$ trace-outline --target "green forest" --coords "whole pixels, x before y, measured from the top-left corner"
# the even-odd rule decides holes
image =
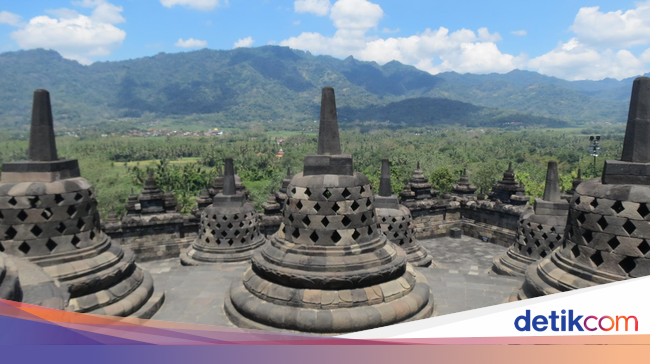
[[[520,130],[506,130],[494,128],[437,127],[431,128],[377,129],[365,132],[352,128],[341,131],[342,150],[353,155],[355,168],[369,177],[378,189],[381,158],[389,158],[391,164],[393,193],[398,193],[412,174],[418,161],[435,189],[446,192],[457,182],[463,168],[467,168],[471,183],[478,187],[480,193],[487,193],[495,182],[500,178],[511,160],[518,180],[523,183],[529,196],[538,198],[543,192],[547,161],[558,160],[562,189],[568,189],[580,168],[585,179],[600,175],[605,159],[619,159],[622,148],[624,125],[584,129],[575,128]],[[139,194],[148,169],[152,169],[161,189],[174,192],[183,213],[191,210],[200,191],[212,183],[225,157],[232,156],[237,170],[259,211],[268,194],[279,187],[288,167],[295,173],[302,171],[304,155],[316,151],[317,138],[315,133],[268,131],[260,125],[242,130],[232,130],[221,136],[201,137],[159,137],[147,138],[125,137],[57,137],[57,143],[60,157],[79,159],[82,176],[91,182],[97,193],[100,211],[105,218],[111,210],[123,215],[126,200],[132,189]],[[18,140],[7,136],[0,140],[0,162],[16,161],[27,158],[27,139]],[[592,157],[588,154],[589,136],[596,133],[602,137],[601,152],[594,171]],[[283,157],[276,157],[281,148],[284,152]],[[277,141],[278,137],[285,138],[280,145]]]

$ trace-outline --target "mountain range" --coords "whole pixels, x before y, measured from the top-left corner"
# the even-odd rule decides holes
[[[28,123],[31,104],[31,92],[42,87],[51,91],[54,111],[58,121],[64,123],[86,123],[128,117],[139,117],[146,113],[152,113],[159,117],[204,114],[213,116],[216,120],[247,121],[274,119],[305,121],[317,118],[321,87],[328,85],[335,87],[341,121],[387,121],[415,125],[455,124],[474,125],[499,125],[513,122],[518,123],[557,126],[581,124],[588,122],[625,122],[633,78],[621,80],[607,79],[599,81],[568,81],[529,71],[515,70],[505,74],[461,74],[450,72],[434,75],[394,61],[382,65],[357,60],[352,57],[343,60],[328,56],[315,56],[310,53],[279,46],[266,46],[255,48],[239,48],[231,50],[203,50],[170,54],[161,53],[154,56],[122,61],[100,62],[87,66],[63,58],[57,52],[43,49],[0,53],[0,126],[19,126]]]

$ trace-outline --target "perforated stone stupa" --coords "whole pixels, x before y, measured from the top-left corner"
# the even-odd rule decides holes
[[[259,217],[254,208],[253,204],[246,201],[245,193],[236,191],[234,171],[232,158],[226,158],[225,165],[224,186],[223,191],[217,194],[213,199],[213,203],[203,210],[199,227],[199,235],[189,248],[181,254],[181,264],[186,265],[193,265],[232,262],[245,261],[249,259],[255,250],[266,242],[266,238],[259,231]]]
[[[325,87],[322,92],[321,115],[319,131],[318,154],[305,155],[304,172],[296,174],[287,188],[287,203],[284,209],[284,220],[280,229],[263,248],[254,254],[251,266],[240,279],[234,281],[225,300],[225,309],[232,322],[240,327],[328,334],[351,332],[412,320],[429,317],[433,308],[433,298],[426,279],[408,264],[406,253],[391,243],[382,232],[375,213],[374,196],[370,181],[362,174],[354,171],[351,154],[341,154],[336,108],[333,88]]]
[[[50,308],[64,310],[68,297],[67,293],[61,287],[60,283],[54,280],[38,266],[26,260],[0,253],[0,299],[26,303]]]
[[[640,77],[634,80],[621,161],[606,160],[602,177],[589,180],[580,184],[571,200],[565,235],[561,247],[535,265],[531,265],[526,272],[526,280],[519,294],[520,298],[532,297],[644,276],[650,274],[650,190],[650,78]]]
[[[502,256],[495,258],[492,270],[499,274],[517,276],[524,276],[529,265],[551,254],[553,250],[560,246],[564,233],[569,206],[568,202],[561,197],[559,189],[559,175],[556,161],[550,161],[548,165],[546,181],[543,198],[536,198],[533,206],[528,205],[519,219],[516,236],[516,241]]]
[[[6,254],[26,258],[42,267],[48,275],[66,285],[70,296],[68,309],[73,311],[118,316],[151,317],[163,302],[164,292],[155,292],[152,276],[134,264],[135,254],[115,243],[100,230],[100,219],[93,189],[86,179],[81,178],[77,160],[59,159],[56,149],[49,93],[44,90],[37,90],[34,95],[29,147],[29,161],[3,164],[0,185],[0,213],[2,217],[0,228],[1,243]]]
[[[426,267],[431,265],[432,259],[428,253],[419,243],[414,234],[414,225],[410,210],[406,207],[399,204],[398,197],[392,193],[390,177],[390,168],[388,159],[383,159],[382,162],[379,192],[374,198],[374,203],[382,231],[392,243],[403,249],[407,254],[407,258],[408,262],[415,266],[421,266]]]

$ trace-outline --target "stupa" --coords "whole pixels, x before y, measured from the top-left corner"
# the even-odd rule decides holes
[[[553,250],[560,246],[563,236],[569,208],[568,202],[560,197],[559,180],[557,161],[549,161],[548,166],[545,188],[543,197],[535,199],[534,207],[528,205],[519,219],[516,236],[516,241],[502,256],[495,258],[492,269],[499,274],[515,276],[524,276],[529,265],[551,254]]]
[[[405,184],[405,190],[400,195],[403,201],[413,200],[419,200],[430,199],[439,192],[435,190],[432,190],[432,186],[425,177],[423,172],[420,168],[420,163],[418,160],[416,168],[411,178],[408,183],[408,188]]]
[[[232,158],[226,158],[225,165],[224,186],[223,191],[214,196],[212,204],[205,208],[202,213],[199,225],[199,235],[189,248],[181,254],[181,264],[186,265],[195,265],[244,261],[249,260],[254,251],[266,242],[266,238],[259,231],[259,217],[254,208],[253,204],[246,201],[245,193],[236,191],[234,171]]]
[[[528,196],[526,196],[524,187],[515,180],[515,174],[512,168],[512,162],[510,162],[508,168],[503,175],[503,179],[498,181],[493,187],[492,190],[488,194],[491,200],[495,201],[499,201],[505,204],[522,205],[526,204],[529,200]]]
[[[643,276],[650,274],[650,226],[648,222],[650,214],[650,77],[640,77],[634,80],[621,160],[606,160],[602,177],[581,182],[571,200],[565,235],[561,247],[535,265],[529,266],[519,298],[533,297],[571,290]]]
[[[354,171],[351,154],[342,154],[339,138],[336,108],[333,88],[325,87],[322,92],[321,113],[317,154],[305,155],[304,172],[296,174],[287,188],[287,202],[284,208],[284,220],[280,229],[263,248],[253,255],[250,267],[241,278],[234,281],[225,299],[225,309],[231,321],[237,326],[249,328],[326,334],[330,335],[363,330],[431,316],[433,305],[433,298],[426,279],[408,263],[406,253],[391,243],[381,231],[375,211],[374,196],[370,181],[362,174]]]
[[[410,210],[406,207],[400,204],[397,196],[392,193],[390,177],[390,169],[388,159],[383,159],[382,164],[379,191],[374,197],[374,204],[382,232],[386,235],[391,242],[404,250],[407,254],[407,259],[412,265],[426,267],[431,265],[432,259],[428,253],[419,243],[414,234],[414,225]]]
[[[41,266],[48,275],[67,287],[70,297],[68,310],[87,313],[148,318],[156,312],[164,300],[164,292],[155,292],[153,278],[134,263],[134,253],[115,243],[101,230],[96,198],[91,185],[80,174],[77,160],[59,159],[57,155],[49,93],[44,90],[37,90],[34,95],[29,147],[29,161],[4,163],[0,183],[0,213],[3,217],[0,234],[5,253],[27,259]]]
[[[477,187],[470,184],[469,179],[467,174],[467,170],[465,167],[458,183],[452,185],[452,194],[460,198],[477,199],[475,194]]]
[[[276,202],[280,204],[281,208],[284,208],[284,204],[287,197],[287,188],[291,181],[293,176],[292,176],[290,168],[288,166],[287,171],[287,173],[285,177],[282,182],[282,184],[278,191],[275,194],[275,196]]]
[[[63,310],[67,302],[68,294],[61,287],[60,283],[54,280],[38,266],[25,259],[9,256],[0,252],[0,299],[26,303],[39,306],[56,309]],[[0,243],[0,251],[3,250]]]

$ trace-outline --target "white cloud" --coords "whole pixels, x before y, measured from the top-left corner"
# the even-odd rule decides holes
[[[184,40],[182,38],[178,38],[180,39],[175,43],[175,46],[185,48],[195,48],[206,47],[208,43],[204,40],[198,40],[191,38]]]
[[[638,59],[629,51],[624,49],[617,51],[609,49],[600,52],[579,42],[576,38],[572,39],[565,43],[560,42],[555,49],[539,57],[531,59],[528,66],[544,74],[570,80],[581,80],[585,79],[596,80],[602,79],[607,77],[619,79],[636,76],[645,72],[644,64],[650,57],[650,52],[646,51]]]
[[[579,10],[576,16],[573,24],[570,28],[577,36],[582,43],[593,46],[597,46],[619,48],[626,48],[650,43],[650,1],[636,3],[637,8],[624,11],[620,10],[604,13],[599,11],[599,7],[584,7]]]
[[[19,26],[21,22],[22,18],[20,15],[14,14],[7,11],[0,11],[0,24],[6,24],[14,26]]]
[[[440,72],[449,71],[482,73],[493,72],[505,72],[524,67],[526,62],[526,55],[515,56],[501,53],[495,43],[501,40],[501,36],[496,32],[492,33],[486,28],[481,28],[476,31],[461,29],[451,33],[444,27],[434,30],[427,29],[421,34],[408,37],[391,37],[385,39],[367,36],[369,30],[377,27],[384,13],[380,6],[364,0],[340,0],[332,6],[330,17],[337,30],[333,37],[327,37],[319,33],[305,32],[280,42],[280,45],[309,51],[316,54],[326,54],[339,57],[345,57],[352,55],[360,60],[375,61],[381,64],[396,60],[435,74]]]
[[[165,7],[170,8],[177,5],[184,6],[195,9],[205,11],[212,10],[220,4],[220,0],[160,0],[160,3]]]
[[[301,21],[299,20],[295,21],[294,20],[293,25],[300,25]]]
[[[527,35],[527,31],[525,30],[518,30],[514,31],[511,31],[511,34],[518,36],[523,36]]]
[[[248,47],[250,47],[254,42],[254,41],[250,35],[249,37],[241,39],[240,39],[236,42],[234,44],[233,48]]]
[[[400,32],[400,28],[395,28],[397,29],[392,30],[388,28],[383,28],[382,31],[384,33],[396,33]]]
[[[43,48],[56,50],[65,58],[74,60],[86,65],[94,62],[89,58],[107,56],[116,48],[121,45],[126,36],[126,32],[112,24],[125,22],[125,18],[121,17],[122,7],[118,7],[104,0],[84,0],[72,3],[82,7],[93,8],[92,14],[88,16],[80,14],[76,10],[64,9],[47,10],[54,18],[46,15],[34,17],[28,23],[24,24],[17,30],[11,33],[11,37],[15,40],[20,48],[25,49]]]
[[[641,54],[640,59],[644,62],[646,63],[650,63],[650,48],[648,48]]]
[[[318,16],[324,16],[328,14],[330,10],[330,0],[296,0],[294,3],[294,11],[298,13],[310,13],[314,14]]]

